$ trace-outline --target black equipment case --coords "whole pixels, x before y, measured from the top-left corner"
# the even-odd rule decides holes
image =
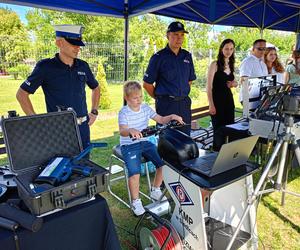
[[[158,148],[158,152],[162,159],[169,163],[175,163],[179,164],[189,160],[197,158],[199,155],[199,150],[197,145],[193,139],[189,136],[180,131],[171,128],[167,128],[160,133],[159,137]]]
[[[53,158],[59,156],[69,157],[71,158],[79,154],[82,150],[82,144],[76,117],[74,111],[63,111],[39,115],[9,118],[2,120],[2,127],[11,171],[17,174],[16,180],[18,192],[20,197],[28,207],[33,214],[40,215],[55,209],[62,209],[74,206],[88,200],[98,193],[106,190],[107,184],[107,170],[89,160],[85,159],[80,160],[79,164],[93,168],[94,173],[91,177],[79,176],[74,176],[62,184],[56,187],[52,186],[48,189],[42,192],[35,192],[32,188],[32,183],[49,161]]]

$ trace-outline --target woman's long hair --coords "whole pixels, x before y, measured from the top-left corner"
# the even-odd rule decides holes
[[[219,51],[217,59],[217,64],[218,70],[224,71],[225,62],[224,58],[224,54],[223,54],[222,50],[226,44],[230,43],[234,44],[233,45],[235,49],[235,44],[233,40],[231,39],[225,39],[221,44],[219,48]],[[235,57],[234,52],[233,52],[229,59],[229,67],[231,72],[233,73],[234,71]]]
[[[268,68],[269,74],[274,66],[275,71],[281,73],[285,72],[284,71],[284,68],[280,61],[279,61],[277,53],[276,54],[276,58],[274,62],[273,63],[271,68],[270,69],[267,63],[266,63]],[[275,47],[270,47],[266,48],[264,55],[264,61],[267,62],[267,55],[272,51],[273,51],[277,52]]]

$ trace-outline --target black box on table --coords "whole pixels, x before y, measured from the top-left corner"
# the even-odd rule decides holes
[[[90,199],[96,194],[106,190],[107,184],[107,170],[87,159],[82,159],[79,164],[93,168],[93,174],[91,177],[79,176],[65,182],[58,186],[53,187],[41,192],[36,192],[34,188],[34,180],[50,160],[58,156],[68,157],[71,158],[79,154],[82,150],[82,145],[75,113],[72,111],[63,111],[39,115],[8,118],[2,121],[2,125],[3,133],[10,164],[10,168],[12,172],[17,173],[16,181],[19,196],[28,207],[33,214],[40,215],[56,209],[62,209],[74,206]]]

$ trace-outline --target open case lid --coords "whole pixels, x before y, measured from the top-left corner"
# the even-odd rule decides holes
[[[9,159],[11,170],[16,173],[30,172],[35,170],[43,164],[44,164],[52,158],[58,156],[62,156],[71,157],[76,155],[81,152],[82,148],[81,138],[80,136],[75,113],[72,111],[64,111],[60,112],[54,112],[45,114],[29,116],[7,118],[2,120],[2,128],[7,152]]]

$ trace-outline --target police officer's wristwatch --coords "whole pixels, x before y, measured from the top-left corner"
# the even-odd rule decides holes
[[[91,112],[93,114],[97,116],[98,116],[98,110],[96,109],[92,109]]]

